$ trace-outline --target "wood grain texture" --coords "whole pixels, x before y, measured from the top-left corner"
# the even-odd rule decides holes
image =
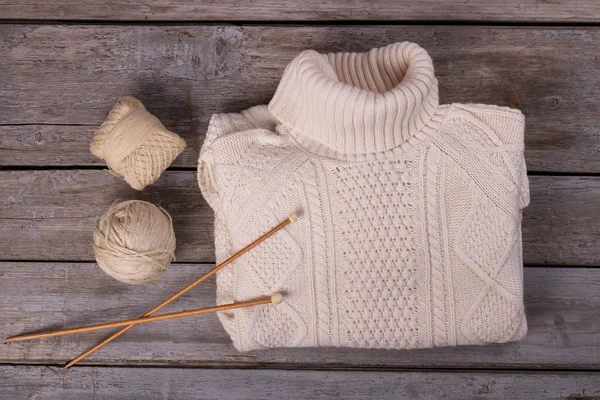
[[[100,124],[117,97],[128,94],[136,96],[171,129],[186,139],[189,148],[176,162],[177,166],[193,167],[210,116],[216,112],[236,112],[251,106],[268,102],[287,63],[301,51],[310,48],[320,51],[363,51],[390,43],[405,40],[417,42],[431,53],[438,74],[442,103],[469,102],[505,105],[522,109],[527,118],[526,137],[526,157],[531,171],[600,173],[600,158],[596,156],[600,143],[600,101],[597,82],[600,75],[599,28],[505,28],[450,26],[228,26],[18,25],[0,25],[0,121],[0,165],[27,166],[74,166],[103,165],[89,154],[88,145],[95,126]],[[556,2],[537,2],[543,7]],[[500,8],[503,2],[493,2]]]
[[[583,394],[600,394],[600,375],[596,373],[528,373],[516,376],[505,372],[469,372],[458,374],[443,372],[407,372],[307,371],[222,369],[197,370],[193,369],[125,368],[84,367],[67,370],[51,367],[21,366],[1,366],[0,371],[0,390],[12,400],[46,400],[50,399],[77,400],[86,398],[120,400],[142,398],[146,400],[186,399],[224,400],[259,399],[342,399],[353,400],[376,399],[418,399],[422,400],[455,399],[503,400],[508,399],[548,400],[574,399]]]
[[[105,161],[99,159],[92,155],[89,149],[90,142],[98,126],[68,126],[46,125],[10,125],[8,126],[0,126],[0,166],[24,166],[29,167],[34,166],[85,167],[91,166],[106,167]],[[195,168],[198,160],[197,145],[196,141],[186,136],[188,145],[182,154],[173,162],[172,167]]]
[[[50,259],[67,260],[94,260],[91,245],[94,221],[104,213],[112,203],[118,200],[141,199],[163,206],[172,216],[177,240],[176,256],[179,261],[214,261],[213,228],[213,214],[200,193],[194,172],[190,171],[164,173],[158,181],[141,192],[134,190],[123,180],[110,174],[109,170],[49,170],[45,171],[0,171],[0,230],[0,236],[6,244],[0,244],[0,259],[8,260],[19,259],[44,260]]]
[[[124,181],[105,170],[44,170],[40,171],[0,171],[0,260],[94,260],[91,243],[94,221],[102,215],[114,201],[138,198],[164,206],[173,218],[177,242],[176,256],[178,261],[195,262],[214,262],[213,227],[213,213],[201,196],[194,171],[167,171],[155,184],[140,192],[131,189]],[[563,177],[531,176],[530,181],[531,205],[525,209],[523,225],[524,261],[529,264],[585,265],[600,265],[597,243],[600,232],[600,177]]]
[[[600,290],[600,276],[594,268],[571,268],[526,267],[525,272],[525,301],[529,332],[523,341],[510,344],[403,351],[323,348],[315,349],[277,349],[244,353],[237,352],[214,314],[154,323],[136,327],[83,362],[89,364],[120,365],[257,366],[300,368],[393,368],[416,367],[598,369],[600,356]],[[94,263],[16,263],[0,262],[0,337],[45,330],[64,328],[139,316],[211,268],[209,264],[174,264],[161,280],[145,285],[126,285],[109,278]],[[106,331],[25,342],[0,343],[0,363],[29,363],[62,364],[108,335]],[[215,281],[211,279],[164,309],[164,313],[215,304]]]
[[[93,20],[148,21],[205,21],[209,20],[228,21],[244,20],[249,21],[329,21],[352,20],[405,21],[417,20],[454,21],[583,22],[600,22],[600,8],[596,0],[560,0],[552,1],[518,0],[495,1],[491,0],[475,0],[466,2],[459,0],[417,0],[403,1],[385,0],[376,2],[365,0],[343,0],[329,1],[307,0],[300,2],[289,0],[263,0],[248,2],[240,2],[233,0],[222,0],[218,2],[191,2],[183,0],[148,0],[141,3],[135,2],[126,6],[122,3],[111,0],[92,1],[88,0],[56,0],[49,2],[29,0],[18,3],[12,0],[0,0],[0,17],[7,19]]]

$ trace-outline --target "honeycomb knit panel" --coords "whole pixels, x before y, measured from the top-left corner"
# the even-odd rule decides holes
[[[402,42],[360,53],[321,54],[312,50],[304,51],[289,63],[271,102],[238,113],[214,114],[199,157],[198,180],[204,197],[215,212],[215,242],[217,262],[222,261],[295,212],[298,220],[217,273],[217,300],[219,304],[251,299],[277,291],[284,294],[284,302],[278,306],[266,305],[220,313],[219,318],[239,351],[278,347],[336,346],[366,348],[417,348],[506,342],[521,339],[527,332],[523,301],[521,210],[529,204],[529,190],[524,157],[524,117],[517,109],[477,104],[439,104],[437,81],[429,54],[414,43]]]

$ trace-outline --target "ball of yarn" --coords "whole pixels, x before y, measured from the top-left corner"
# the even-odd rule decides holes
[[[131,200],[112,205],[106,213],[96,222],[93,238],[93,248],[98,265],[110,276],[124,283],[137,284],[149,282],[158,278],[166,271],[174,256],[176,241],[171,218],[166,210],[145,201]]]
[[[107,165],[113,173],[123,177],[132,188],[140,190],[157,180],[162,173],[185,148],[185,141],[176,134],[167,130],[157,118],[148,112],[140,101],[130,96],[126,96],[119,99],[110,111],[107,118],[95,133],[90,145],[90,151],[97,157],[106,161]]]

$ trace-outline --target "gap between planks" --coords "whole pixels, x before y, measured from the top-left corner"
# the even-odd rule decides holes
[[[451,26],[391,26],[387,25],[353,26],[175,25],[171,26],[69,25],[1,25],[0,53],[7,55],[2,61],[12,65],[0,74],[0,123],[0,163],[7,165],[103,166],[89,152],[89,143],[95,127],[101,123],[117,97],[127,94],[136,96],[170,129],[186,139],[189,148],[175,161],[175,166],[193,168],[211,115],[220,112],[237,112],[254,105],[267,103],[272,96],[284,67],[302,50],[313,48],[320,52],[341,51],[363,51],[392,42],[405,40],[417,42],[431,54],[440,84],[441,103],[468,102],[504,105],[521,109],[526,117],[526,161],[531,171],[566,173],[600,173],[600,162],[596,150],[600,144],[598,110],[600,101],[589,82],[594,82],[600,74],[600,47],[594,46],[600,34],[598,28]],[[46,85],[45,81],[60,83],[60,91],[53,85]],[[131,48],[135,49],[136,57],[131,57]],[[283,43],[281,37],[292,38]],[[41,125],[29,125],[33,120]]]

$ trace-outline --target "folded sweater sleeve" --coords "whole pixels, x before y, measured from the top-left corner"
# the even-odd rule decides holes
[[[229,166],[233,167],[242,152],[238,152],[237,157],[228,150],[226,155],[221,153],[220,148],[230,148],[226,146],[219,146],[220,141],[227,139],[236,141],[236,137],[240,138],[239,142],[243,142],[243,132],[256,129],[263,129],[274,132],[277,122],[268,109],[266,105],[259,105],[238,113],[217,113],[211,117],[208,128],[200,153],[198,164],[198,182],[202,193],[208,203],[215,212],[221,211],[220,196],[217,189],[217,181],[218,177],[215,171],[218,165]]]
[[[468,112],[476,119],[487,126],[495,134],[498,141],[496,147],[493,151],[497,154],[501,155],[506,160],[506,164],[519,191],[519,205],[521,209],[529,205],[530,199],[530,194],[526,163],[524,154],[525,142],[525,117],[520,110],[502,106],[479,104],[465,104],[459,106],[464,110]]]

